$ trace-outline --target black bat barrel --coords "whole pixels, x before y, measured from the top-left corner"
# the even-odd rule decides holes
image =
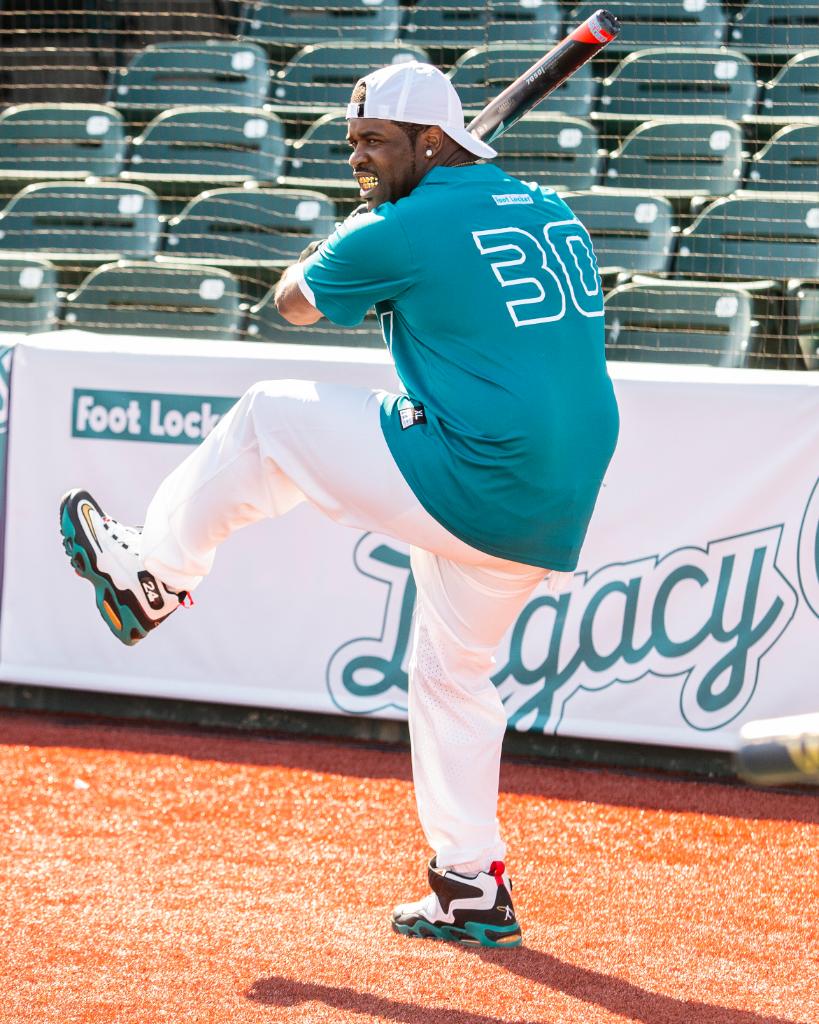
[[[472,135],[488,144],[505,132],[526,113],[549,94],[618,35],[620,28],[617,18],[608,11],[601,9],[590,16],[506,89],[482,111],[466,128]]]

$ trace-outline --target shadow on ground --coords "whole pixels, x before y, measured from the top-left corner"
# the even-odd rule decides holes
[[[643,1024],[798,1024],[791,1020],[654,993],[616,977],[573,965],[548,954],[524,948],[515,951],[463,950],[465,955],[474,955],[515,975],[537,983],[544,989],[542,1000],[533,1001],[532,1011],[539,1019],[548,1020],[550,993],[557,992]],[[259,978],[245,994],[247,999],[265,1006],[286,1007],[312,1002],[322,1003],[329,1007],[401,1024],[533,1024],[532,1019],[513,1018],[469,1012],[447,1007],[433,1007],[422,1002],[406,1002],[344,987],[303,982],[277,976]]]

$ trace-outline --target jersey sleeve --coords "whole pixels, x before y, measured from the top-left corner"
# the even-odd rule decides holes
[[[398,217],[391,206],[354,217],[342,223],[321,247],[304,264],[303,280],[311,294],[310,301],[328,319],[340,325],[351,327],[360,323],[370,308],[377,302],[396,298],[414,281],[413,262],[408,240]]]

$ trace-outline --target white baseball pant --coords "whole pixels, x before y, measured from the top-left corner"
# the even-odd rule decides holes
[[[211,569],[217,546],[237,529],[264,518],[279,516],[306,500],[337,522],[354,528],[385,534],[409,544],[417,592],[409,675],[409,719],[415,792],[421,825],[441,867],[505,858],[497,820],[499,763],[507,716],[491,679],[497,645],[548,570],[503,560],[478,551],[451,534],[424,509],[397,468],[381,430],[379,416],[384,392],[325,383],[286,380],[261,382],[247,392],[196,450],[162,482],[150,505],[143,530],[143,552],[147,568],[172,588],[192,590]]]

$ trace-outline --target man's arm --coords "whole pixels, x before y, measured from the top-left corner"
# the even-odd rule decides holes
[[[304,280],[302,264],[326,243],[326,239],[315,239],[301,253],[297,262],[286,269],[279,281],[274,294],[277,309],[282,316],[292,324],[301,325],[311,325],[324,315],[315,308],[312,292]],[[366,203],[361,203],[346,217],[344,224],[353,218],[367,212],[368,208]]]
[[[274,298],[277,310],[285,320],[294,325],[309,325],[318,321],[323,315],[308,299],[302,288],[306,286],[303,279],[303,265],[299,262],[288,267],[283,274],[276,287]]]

